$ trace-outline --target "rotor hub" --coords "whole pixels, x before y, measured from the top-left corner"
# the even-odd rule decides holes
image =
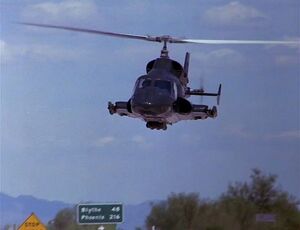
[[[164,36],[160,36],[156,37],[156,41],[161,42],[172,42],[172,40],[173,40],[171,36],[167,35],[162,35]]]
[[[164,36],[157,37],[157,41],[162,42],[164,43],[163,48],[162,48],[160,57],[163,58],[169,58],[168,53],[167,45],[168,41],[170,44],[172,41],[172,37],[168,35],[164,35]]]

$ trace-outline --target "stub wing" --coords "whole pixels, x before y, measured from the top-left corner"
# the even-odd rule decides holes
[[[206,105],[192,105],[192,109],[190,112],[186,113],[180,113],[173,111],[172,114],[166,115],[168,116],[157,117],[149,119],[146,118],[141,115],[140,116],[131,112],[130,104],[127,102],[121,102],[119,101],[114,104],[110,102],[108,104],[108,108],[109,112],[111,115],[116,114],[133,118],[138,118],[147,122],[147,126],[149,122],[149,121],[158,125],[158,124],[162,125],[161,128],[154,128],[157,129],[166,129],[166,125],[168,124],[170,125],[178,122],[184,120],[203,120],[209,118],[216,118],[217,116],[217,108],[218,107],[214,106],[210,108]]]
[[[132,112],[131,114],[131,110],[130,106],[128,102],[123,102],[119,101],[114,104],[112,102],[108,102],[108,108],[110,115],[117,114],[121,116],[126,116],[134,118],[138,118]]]
[[[218,117],[217,116],[217,108],[218,107],[214,106],[210,109],[207,105],[193,105],[191,115],[193,120],[201,119],[205,119],[209,117],[212,118]]]
[[[206,105],[192,105],[192,111],[186,114],[181,114],[177,113],[175,114],[171,117],[167,119],[168,121],[168,123],[174,123],[178,122],[182,120],[203,120],[209,118],[216,118],[218,114],[217,113],[217,108],[218,107],[214,106],[211,108],[210,108]]]

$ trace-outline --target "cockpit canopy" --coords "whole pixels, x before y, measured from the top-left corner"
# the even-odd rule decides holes
[[[168,94],[172,94],[174,95],[177,90],[175,82],[172,82],[168,80],[162,79],[141,78],[140,78],[137,81],[135,89],[144,89],[152,87],[153,88],[157,88],[163,90],[165,90]]]

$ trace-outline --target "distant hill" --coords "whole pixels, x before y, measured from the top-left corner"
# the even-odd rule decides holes
[[[58,201],[50,201],[42,199],[38,199],[32,196],[26,196],[12,197],[2,193],[0,193],[0,229],[2,230],[3,227],[8,224],[12,225],[15,224],[20,225],[33,211],[45,225],[46,224],[55,217],[56,213],[61,210],[65,208],[69,208],[74,206],[74,204],[70,204]],[[125,205],[124,210],[124,223],[118,226],[123,229],[128,230],[135,229],[135,227],[143,227],[145,220],[151,209],[150,202],[146,202],[138,205]]]
[[[31,196],[25,196],[13,197],[0,193],[0,226],[2,227],[7,224],[18,224],[16,225],[22,224],[25,219],[33,212],[34,212],[45,225],[50,220],[54,218],[58,210],[69,207],[73,205],[65,203],[56,201],[49,201],[35,198]]]

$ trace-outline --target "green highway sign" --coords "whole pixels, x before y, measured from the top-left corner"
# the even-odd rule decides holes
[[[77,207],[77,220],[78,224],[113,224],[122,223],[123,221],[123,205],[119,203],[115,203],[117,204],[79,204]]]

